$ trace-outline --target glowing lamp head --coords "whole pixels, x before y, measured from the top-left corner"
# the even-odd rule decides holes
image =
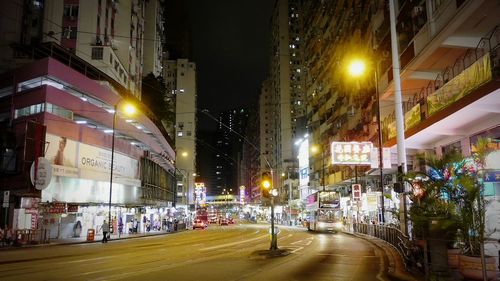
[[[358,77],[364,74],[366,68],[365,63],[361,60],[357,59],[357,60],[352,61],[349,66],[349,74],[354,77]]]
[[[136,110],[136,108],[131,104],[127,104],[125,105],[124,105],[123,109],[125,113],[125,114],[130,115],[131,115],[135,114]]]
[[[268,189],[272,186],[271,185],[270,181],[266,180],[265,179],[262,183],[262,186],[267,189]]]

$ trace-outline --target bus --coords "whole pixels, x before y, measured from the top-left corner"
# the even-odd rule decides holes
[[[307,196],[306,208],[308,217],[307,222],[307,226],[308,230],[319,231],[331,231],[336,232],[341,231],[343,226],[342,215],[342,211],[340,207],[340,195],[338,192],[330,191],[320,191]]]

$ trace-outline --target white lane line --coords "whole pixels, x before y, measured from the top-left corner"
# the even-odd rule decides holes
[[[70,261],[57,262],[59,263],[57,264],[66,264],[77,263],[89,261],[94,261],[108,259],[113,258],[118,256],[103,256],[105,257],[101,257],[86,259],[81,259]]]
[[[298,247],[298,248],[290,252],[293,253],[294,253],[303,249],[305,247]]]
[[[298,244],[308,246],[312,243],[312,241],[308,241],[301,240],[297,241],[290,244]]]
[[[263,235],[261,236],[245,240],[228,243],[221,245],[213,246],[211,247],[201,248],[200,251],[203,251],[216,249],[228,247],[232,246],[249,242],[261,239],[265,237],[268,237],[268,235]]]

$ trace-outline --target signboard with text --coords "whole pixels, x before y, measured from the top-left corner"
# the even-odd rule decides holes
[[[332,142],[331,146],[332,160],[332,164],[343,165],[371,165],[371,153],[373,145],[371,142]]]
[[[352,196],[354,201],[357,201],[361,199],[362,190],[361,189],[361,184],[352,184]]]

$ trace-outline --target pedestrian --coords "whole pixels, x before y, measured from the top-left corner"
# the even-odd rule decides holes
[[[102,226],[102,230],[103,234],[102,243],[107,243],[108,241],[109,225],[106,220],[104,220]]]
[[[119,217],[118,222],[118,232],[120,236],[123,232],[123,222],[121,217]]]
[[[5,234],[4,231],[0,226],[0,246],[4,246],[5,242],[5,236],[4,238]]]
[[[5,241],[8,247],[9,246],[10,246],[13,241],[13,237],[14,235],[12,229],[7,227],[5,231]]]
[[[133,223],[134,233],[138,233],[139,221],[136,219],[134,219]]]

